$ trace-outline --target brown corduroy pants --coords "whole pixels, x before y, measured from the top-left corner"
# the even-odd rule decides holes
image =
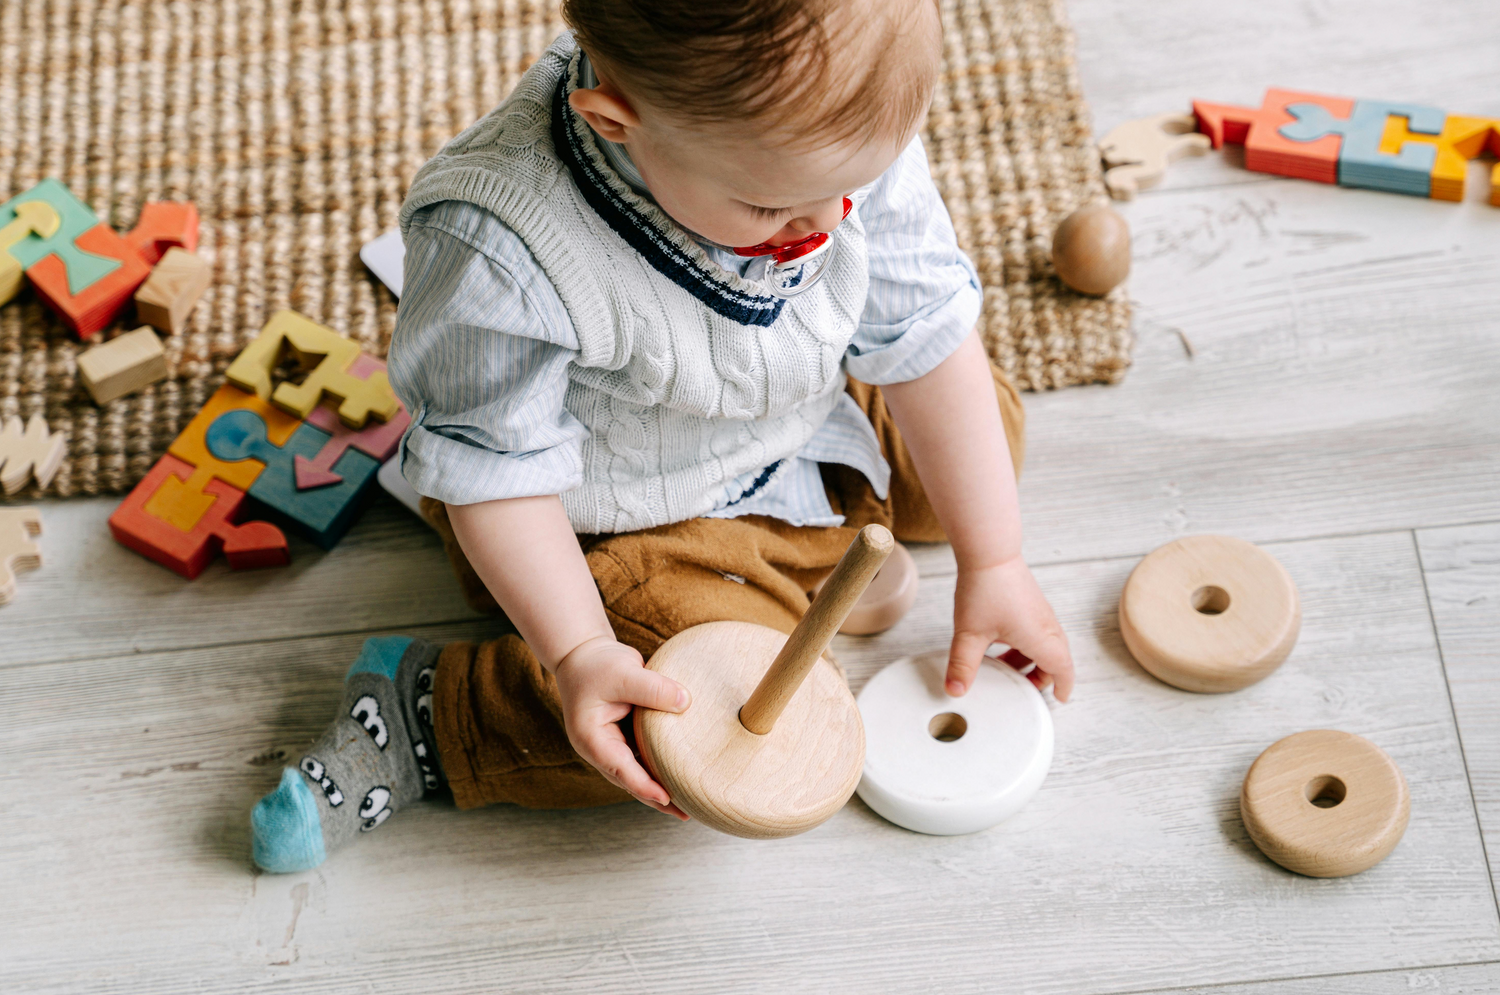
[[[888,498],[879,500],[862,473],[838,464],[822,464],[823,480],[833,509],[847,518],[843,527],[800,527],[759,515],[724,520],[701,518],[630,533],[578,537],[617,638],[649,658],[666,639],[693,625],[720,620],[748,621],[790,632],[807,608],[811,589],[833,569],[859,528],[871,523],[886,525],[903,542],[939,542],[945,538],[916,475],[911,458],[877,387],[851,381],[847,390],[870,418],[892,472]],[[538,808],[573,808],[615,803],[630,799],[578,756],[567,739],[556,684],[518,636],[510,635],[480,643],[454,643],[443,648],[435,679],[433,714],[439,758],[460,809],[503,801]],[[481,612],[500,613],[500,609],[460,549],[443,503],[423,498],[423,515],[440,533],[470,605]],[[1024,411],[1014,388],[998,369],[993,370],[996,393],[1017,474],[1024,458]]]

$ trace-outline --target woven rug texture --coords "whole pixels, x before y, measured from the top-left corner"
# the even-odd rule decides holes
[[[498,103],[564,26],[551,0],[152,0],[0,0],[0,202],[51,176],[61,180],[116,230],[129,230],[146,200],[192,200],[202,216],[199,252],[213,264],[214,280],[183,333],[166,338],[170,379],[99,408],[75,379],[79,345],[28,289],[0,311],[0,418],[40,413],[69,440],[68,458],[47,492],[61,495],[119,493],[138,481],[222,380],[223,370],[274,310],[289,307],[340,331],[383,357],[394,325],[397,302],[358,261],[359,246],[393,227],[410,177],[445,141]],[[1056,280],[1047,257],[1052,229],[1073,208],[1104,195],[1062,0],[943,0],[945,63],[925,135],[935,178],[985,286],[981,328],[992,354],[1020,387],[1036,390],[1121,379],[1130,357],[1129,304],[1122,288],[1103,301],[1072,294]],[[136,324],[130,308],[106,336]]]

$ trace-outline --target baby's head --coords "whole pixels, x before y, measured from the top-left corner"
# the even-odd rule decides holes
[[[564,15],[600,77],[597,88],[573,92],[571,104],[603,138],[626,145],[659,206],[686,228],[722,245],[784,244],[839,225],[843,196],[881,176],[911,140],[925,116],[941,56],[941,25],[934,0],[563,0]]]

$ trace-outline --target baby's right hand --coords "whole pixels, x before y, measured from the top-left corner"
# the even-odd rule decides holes
[[[560,694],[566,731],[573,748],[608,780],[650,807],[685,820],[689,817],[672,803],[666,790],[651,777],[634,756],[618,724],[637,705],[669,712],[682,712],[691,700],[685,687],[646,668],[640,653],[610,637],[591,638],[572,650],[558,664],[554,672]]]

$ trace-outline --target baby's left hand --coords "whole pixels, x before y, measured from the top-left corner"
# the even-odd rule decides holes
[[[955,595],[954,628],[946,679],[947,694],[956,697],[964,695],[973,683],[986,650],[994,642],[1004,643],[1035,661],[1039,670],[1051,678],[1057,700],[1067,702],[1074,683],[1074,666],[1065,633],[1025,561],[1019,555],[1001,564],[973,570],[959,570]]]

